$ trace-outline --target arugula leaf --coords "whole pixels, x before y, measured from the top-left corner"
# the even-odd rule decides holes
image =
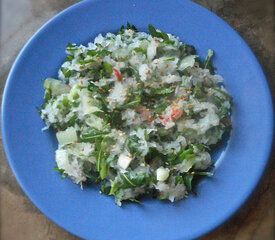
[[[105,131],[101,131],[97,129],[93,128],[89,128],[87,132],[87,133],[82,134],[80,135],[80,139],[84,142],[95,142],[95,140],[100,138],[105,137],[103,136],[109,133],[109,130],[105,128]]]
[[[159,155],[159,154],[158,150],[154,147],[149,147],[149,150],[145,157],[145,162],[148,164],[150,164],[155,157]]]
[[[105,160],[107,159],[104,159],[104,161],[101,161],[100,171],[100,175],[101,179],[104,179],[106,176],[109,170],[109,165]]]
[[[37,107],[35,107],[37,111],[39,114],[40,116],[42,113],[42,112],[40,108],[36,106]]]
[[[65,78],[69,78],[71,75],[71,70],[67,69],[69,68],[62,67],[60,68]]]
[[[69,120],[66,125],[66,128],[73,126],[74,126],[77,120],[77,115],[76,114],[72,116]]]
[[[111,54],[111,52],[105,49],[101,49],[99,50],[91,49],[93,50],[88,50],[87,53],[87,55],[91,56],[96,57],[100,55],[101,56],[105,56]]]
[[[170,45],[174,45],[175,41],[168,39],[170,40],[164,40],[164,43]]]
[[[212,87],[214,88],[210,88],[222,94],[230,100],[232,100],[232,98],[229,94],[224,91],[220,90],[222,89],[216,88]]]
[[[90,172],[89,170],[85,169],[83,169],[83,173],[84,173],[86,177],[93,179],[94,177]]]
[[[192,174],[203,176],[213,176],[213,173],[212,172],[208,172],[204,171],[206,172],[200,171],[196,171],[191,173],[194,173]]]
[[[137,28],[133,25],[131,25],[127,20],[126,29],[130,29],[136,32],[137,30]]]
[[[120,176],[126,188],[127,187],[136,187],[136,185],[132,181],[130,177],[127,173],[121,173]]]
[[[125,29],[124,25],[123,24],[120,28],[120,31],[119,29],[118,34],[122,34],[123,33]]]
[[[129,137],[127,138],[127,142],[126,146],[128,147],[130,151],[134,156],[139,155],[140,155],[139,148],[139,142],[138,144],[139,139],[138,137],[134,135],[134,136]]]
[[[195,55],[196,53],[195,47],[193,45],[189,45],[185,43],[184,44],[179,47],[179,48],[181,52],[181,58],[185,57],[189,55]]]
[[[137,70],[131,66],[128,67],[122,68],[121,68],[120,72],[123,74],[127,73],[130,77],[131,76],[135,75],[138,80],[139,78],[139,74]]]
[[[114,195],[116,191],[118,186],[117,185],[118,182],[116,178],[113,182],[112,180],[111,187],[109,194],[110,195]]]
[[[133,49],[135,52],[140,52],[144,54],[148,53],[147,52],[146,49],[145,49],[141,47],[137,47]]]
[[[191,147],[184,151],[180,153],[178,157],[178,161],[181,162],[185,159],[190,159],[190,156],[192,159],[193,155],[193,149],[194,150],[192,146]],[[192,155],[190,155],[191,153]]]
[[[46,90],[45,88],[44,97],[45,101],[48,102],[51,98],[51,91],[48,87]]]
[[[85,59],[85,57],[84,53],[80,53],[77,55],[81,58],[79,59]]]
[[[96,159],[96,171],[99,172],[101,179],[104,179],[108,173],[109,171],[109,165],[106,160],[107,160],[109,156],[109,152],[107,150],[106,152],[107,146],[107,141],[111,139],[113,139],[107,136],[106,136],[101,140],[103,141],[97,140],[98,141],[95,145]]]
[[[123,104],[116,107],[119,109],[123,109],[136,106],[138,104],[141,102],[141,97],[136,95],[134,99],[131,101],[125,104]]]
[[[67,107],[68,106],[70,101],[69,101],[68,97],[64,96],[62,100],[62,102],[63,106]]]
[[[136,176],[132,178],[132,182],[137,186],[140,186],[146,184],[148,181],[145,179],[148,177],[146,173],[144,173],[140,172],[142,173],[138,173],[135,175]]]
[[[193,90],[193,96],[196,96],[197,92],[199,87],[198,84],[195,84],[195,86]]]
[[[166,41],[169,40],[169,36],[164,32],[158,29],[157,29],[150,24],[148,25],[149,33],[154,37],[161,38]]]
[[[119,157],[115,156],[109,156],[106,160],[106,161],[108,164],[112,162]]]
[[[137,32],[137,28],[133,25],[132,25],[127,21],[126,25],[126,29],[130,29],[136,32]],[[124,30],[125,32],[125,27],[123,24],[120,28],[119,32],[117,33],[119,34],[123,34]]]
[[[93,59],[78,59],[76,62],[79,64],[83,65],[88,63],[95,62],[95,60]]]
[[[95,85],[92,81],[93,80],[89,80],[88,90],[92,92],[96,92],[100,94],[104,93],[99,89],[99,87]]]
[[[113,70],[113,66],[110,64],[106,62],[103,62],[103,66],[106,73],[108,74],[112,74]]]
[[[175,59],[175,57],[173,56],[169,56],[171,57],[167,57],[162,60],[164,61],[174,61]]]
[[[78,47],[71,43],[67,43],[66,47],[66,51],[70,52],[74,52],[74,51],[78,50]]]
[[[56,166],[54,166],[53,169],[61,173],[62,175],[61,174],[61,179],[62,179],[68,176],[68,174],[64,172],[66,171],[63,169],[61,169]]]
[[[89,81],[88,90],[92,92],[97,92],[98,94],[96,95],[96,99],[100,100],[103,106],[104,110],[106,110],[108,105],[108,104],[105,99],[106,94],[104,93],[102,89],[101,89],[97,86],[90,80]]]
[[[109,194],[110,190],[111,190],[111,186],[110,186],[109,182],[105,181],[102,181],[101,184],[100,188],[100,192],[106,194],[106,195]]]
[[[146,182],[147,174],[145,173],[138,173],[133,177],[129,177],[131,176],[127,173],[121,173],[120,175],[122,182],[123,180],[123,185],[120,187],[124,188],[135,187],[140,186],[146,184],[147,180]]]
[[[176,180],[175,184],[177,185],[178,184],[182,184],[183,182],[183,177],[181,176],[176,176],[175,179]]]
[[[161,101],[163,102],[158,102],[153,105],[154,111],[158,114],[162,113],[167,107],[168,107],[169,103],[165,101]]]
[[[103,152],[101,145],[100,148],[97,154],[96,159],[96,169],[99,173],[100,171],[102,157],[102,153],[103,155],[102,150]]]
[[[188,191],[191,192],[192,192],[192,182],[194,175],[190,173],[186,173],[183,177],[184,183],[185,184]]]
[[[174,89],[169,88],[165,88],[157,89],[153,88],[151,91],[151,94],[156,95],[163,95],[172,93],[174,90]]]
[[[206,148],[209,152],[211,149],[211,148],[205,144],[200,143],[198,144],[193,144],[191,145],[197,147],[200,151],[204,151]]]
[[[68,61],[69,61],[73,60],[74,56],[69,54],[66,56],[65,62]]]
[[[129,200],[136,203],[142,203],[140,201],[134,198],[130,198]]]
[[[202,63],[202,67],[205,69],[209,69],[210,73],[213,74],[216,69],[215,66],[214,68],[211,62],[211,58],[213,57],[214,53],[212,49],[208,49],[208,53],[205,59]]]

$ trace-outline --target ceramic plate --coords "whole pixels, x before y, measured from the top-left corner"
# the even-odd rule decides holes
[[[4,92],[2,107],[2,135],[7,158],[19,184],[35,205],[47,216],[63,228],[85,239],[116,240],[128,239],[135,240],[147,240],[188,239],[197,237],[213,229],[230,217],[244,202],[250,194],[259,180],[267,163],[272,141],[273,127],[273,114],[271,98],[266,79],[260,66],[252,52],[236,32],[217,16],[192,2],[175,0],[149,1],[143,0],[129,1],[83,1],[61,12],[47,23],[32,37],[19,54],[10,72]],[[190,195],[188,199],[173,203],[155,200],[148,197],[143,200],[141,205],[126,202],[121,208],[114,204],[114,198],[99,194],[96,186],[85,187],[83,191],[69,179],[60,180],[60,175],[52,169],[55,165],[54,154],[57,144],[54,133],[50,131],[42,132],[40,128],[45,127],[35,108],[43,102],[42,78],[57,77],[57,71],[65,57],[65,47],[67,42],[85,44],[93,40],[98,33],[115,32],[128,21],[140,30],[147,31],[148,22],[162,30],[180,37],[181,41],[194,45],[201,56],[205,56],[208,48],[213,48],[215,52],[214,65],[218,68],[217,72],[223,76],[225,85],[233,99],[232,121],[233,127],[230,136],[213,154],[217,171],[213,177],[202,179],[197,188],[197,196]]]

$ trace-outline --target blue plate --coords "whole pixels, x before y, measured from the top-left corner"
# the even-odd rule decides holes
[[[262,70],[254,55],[239,35],[217,16],[192,2],[175,0],[149,1],[144,0],[132,1],[83,1],[63,11],[42,27],[30,40],[19,54],[10,72],[4,93],[2,109],[2,135],[7,157],[11,167],[21,187],[32,201],[45,215],[70,232],[87,239],[113,240],[129,239],[133,240],[156,239],[160,240],[175,239],[188,239],[197,237],[215,228],[233,214],[244,202],[250,194],[259,180],[266,165],[270,151],[273,131],[273,114],[271,98],[266,80]],[[59,174],[51,168],[55,165],[54,154],[57,144],[53,132],[40,132],[44,124],[34,108],[42,102],[43,92],[41,79],[49,76],[56,77],[58,69],[65,57],[64,49],[67,42],[86,43],[93,40],[98,33],[115,32],[128,21],[141,30],[146,30],[149,23],[169,33],[173,33],[183,41],[195,45],[200,55],[204,56],[209,48],[213,48],[216,52],[214,63],[219,72],[225,79],[225,84],[234,101],[232,120],[233,128],[228,142],[215,154],[216,172],[213,177],[204,179],[197,188],[198,197],[193,196],[173,204],[161,201],[145,198],[141,205],[127,203],[120,208],[114,204],[113,198],[98,194],[96,186],[86,187],[83,191],[68,179],[61,181]]]

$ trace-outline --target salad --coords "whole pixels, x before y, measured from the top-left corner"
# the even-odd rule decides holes
[[[59,144],[55,156],[57,166],[55,168],[64,177],[68,176],[77,184],[93,182],[100,184],[100,193],[114,196],[116,204],[120,205],[123,200],[139,201],[141,195],[150,194],[159,199],[178,200],[188,196],[188,192],[192,192],[192,180],[198,176],[212,174],[209,170],[212,164],[210,149],[222,139],[225,132],[231,128],[230,118],[231,98],[222,84],[222,77],[216,74],[211,62],[213,50],[209,49],[205,59],[201,60],[193,46],[182,42],[174,35],[165,33],[149,24],[149,33],[140,32],[128,22],[126,27],[122,26],[117,34],[107,33],[104,37],[100,34],[86,46],[68,43],[66,50],[67,56],[58,73],[58,79],[48,78],[43,83],[45,101],[38,110],[46,125],[45,129],[52,127],[56,130],[56,136]]]

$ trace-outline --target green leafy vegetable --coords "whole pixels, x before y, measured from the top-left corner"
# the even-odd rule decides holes
[[[212,89],[222,94],[227,98],[230,100],[232,100],[232,97],[227,93],[218,88],[214,88],[214,86]]]
[[[169,56],[171,57],[167,57],[162,60],[164,61],[174,61],[175,59],[175,57],[173,56]]]
[[[77,62],[78,63],[82,65],[94,62],[96,61],[93,59],[78,59]]]
[[[89,128],[87,132],[80,135],[81,140],[84,142],[95,142],[95,140],[100,138],[105,137],[103,136],[109,133],[109,129],[108,129],[105,127],[106,128],[101,131],[95,128]]]
[[[68,43],[67,42],[66,51],[69,52],[73,52],[77,50],[78,50],[78,46],[77,48],[74,44]]]
[[[69,54],[68,54],[65,60],[65,62],[68,61],[70,61],[74,59],[74,56]]]
[[[147,52],[147,50],[141,47],[137,47],[133,49],[135,52],[140,52],[144,54],[148,53]]]
[[[112,180],[111,188],[109,194],[110,195],[114,195],[117,189],[117,184],[118,182],[116,178],[113,182]]]
[[[156,103],[155,103],[153,107],[154,107],[154,111],[158,114],[162,113],[168,106],[170,104],[166,101],[160,101]]]
[[[126,28],[126,29],[130,29],[136,32],[137,30],[137,28],[133,25],[132,25],[128,22],[127,21]]]
[[[183,182],[183,177],[181,176],[176,176],[176,183],[175,181],[176,185],[178,184],[182,184]]]
[[[185,159],[189,159],[194,157],[196,155],[193,155],[193,152],[194,150],[192,146],[191,147],[184,151],[179,154],[178,158],[179,162],[181,162]]]
[[[135,96],[135,98],[131,101],[125,104],[123,104],[116,107],[119,109],[125,109],[127,108],[136,106],[137,104],[141,102],[141,97],[139,96]]]
[[[61,169],[56,166],[54,166],[53,169],[61,173],[62,175],[61,174],[61,179],[62,179],[68,176],[66,172],[65,174],[65,170]]]
[[[169,36],[164,32],[158,29],[157,29],[150,24],[149,23],[148,27],[150,34],[154,37],[161,38],[166,41],[168,41],[169,40]]]
[[[193,90],[193,94],[195,97],[199,88],[198,84],[195,84],[195,86]]]
[[[103,62],[103,66],[106,73],[108,74],[112,74],[113,70],[113,66],[110,64],[106,62]]]
[[[213,176],[213,173],[209,172],[196,171],[192,173],[196,175],[207,176]]]
[[[190,55],[195,55],[196,53],[195,47],[191,45],[189,45],[185,43],[184,44],[180,46],[181,56],[181,58],[183,58]]]
[[[95,57],[100,56],[105,56],[111,54],[111,52],[105,49],[102,49],[98,50],[89,50],[87,51],[87,55]]]
[[[189,173],[187,173],[183,176],[184,184],[185,184],[188,191],[191,192],[192,192],[192,182],[194,175]]]
[[[169,88],[165,88],[157,89],[153,88],[151,91],[151,94],[156,95],[162,95],[169,94],[175,91],[174,90],[174,89]]]
[[[69,78],[71,75],[71,70],[67,69],[69,68],[62,67],[60,68],[65,78]]]
[[[212,64],[211,61],[212,56],[213,58],[214,53],[212,49],[210,49],[209,48],[208,53],[203,63],[202,62],[202,67],[205,69],[209,69],[210,73],[213,74],[215,70],[215,69]]]
[[[120,30],[119,29],[118,34],[123,34],[125,27],[124,25],[121,25]]]

